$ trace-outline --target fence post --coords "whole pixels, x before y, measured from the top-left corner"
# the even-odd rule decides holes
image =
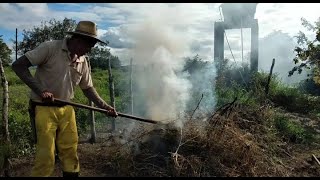
[[[4,159],[3,164],[1,164],[0,168],[4,174],[4,176],[9,177],[10,175],[10,143],[10,138],[8,126],[8,113],[9,101],[9,97],[8,82],[6,79],[2,61],[0,58],[0,73],[3,90],[3,98],[2,117],[2,121],[3,119],[1,130],[2,128],[2,137],[0,137],[1,144],[2,144],[4,148],[2,149],[3,159]],[[3,165],[3,169],[1,166]]]
[[[95,121],[95,114],[93,110],[90,110],[90,117],[89,115],[90,120],[91,132],[91,136],[89,140],[90,143],[96,143],[96,136]],[[94,103],[93,102],[89,100],[89,105],[92,107],[94,107]]]
[[[113,78],[111,70],[111,66],[110,57],[108,57],[108,69],[109,81],[109,85],[110,97],[111,105],[114,109],[115,107],[114,91],[114,85]],[[111,121],[112,127],[112,131],[116,130],[115,129],[115,120],[113,117]]]
[[[16,57],[16,61],[17,60],[18,48],[18,42],[17,37],[18,31],[16,27],[16,55],[15,53]]]
[[[130,64],[130,91],[131,105],[131,115],[133,115],[133,97],[132,82],[132,72],[133,64],[132,63],[133,59],[131,57]]]

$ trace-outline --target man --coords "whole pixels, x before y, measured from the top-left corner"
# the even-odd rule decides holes
[[[62,167],[64,177],[79,177],[79,161],[77,153],[78,135],[75,116],[75,112],[72,106],[54,103],[54,98],[70,101],[74,96],[74,89],[78,84],[85,96],[99,107],[108,110],[108,116],[117,117],[117,112],[100,97],[93,86],[91,74],[87,60],[86,55],[97,42],[105,43],[97,38],[97,33],[96,24],[90,21],[80,21],[74,31],[67,33],[72,35],[71,38],[67,37],[62,40],[57,40],[44,42],[34,49],[25,53],[25,54],[12,64],[13,70],[21,80],[31,88],[30,104],[34,107],[34,117],[36,133],[36,147],[35,162],[30,176],[50,176],[54,170],[55,158],[55,153],[57,150]],[[31,66],[38,66],[33,78],[28,68]]]

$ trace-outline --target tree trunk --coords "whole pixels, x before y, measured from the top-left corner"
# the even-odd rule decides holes
[[[108,69],[109,81],[109,85],[110,97],[111,105],[114,109],[115,107],[114,88],[113,75],[112,77],[111,67],[110,56],[108,59]],[[111,122],[112,124],[112,131],[116,130],[115,129],[115,120],[113,117]]]
[[[9,98],[8,83],[6,79],[4,70],[1,58],[0,61],[0,68],[1,82],[3,89],[3,94],[2,121],[3,119],[2,126],[2,138],[1,143],[5,148],[3,149],[4,159],[3,170],[4,176],[11,176],[9,175],[10,173],[9,171],[10,167],[10,159],[9,161],[10,155],[10,149],[9,151],[10,145],[10,139],[8,125],[8,103]]]

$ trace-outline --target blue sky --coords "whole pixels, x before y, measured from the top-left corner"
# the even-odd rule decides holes
[[[91,20],[96,22],[98,26],[99,38],[106,39],[110,42],[110,48],[112,52],[124,61],[128,61],[131,57],[130,47],[137,39],[139,32],[137,32],[142,25],[155,26],[159,26],[160,29],[165,27],[167,29],[157,33],[169,32],[173,33],[165,36],[182,36],[185,42],[184,49],[182,53],[184,56],[199,54],[203,59],[210,60],[213,56],[213,23],[221,19],[218,6],[222,3],[179,3],[175,4],[157,3],[33,3],[0,3],[0,34],[9,47],[13,47],[9,39],[15,39],[15,28],[18,28],[18,40],[22,39],[22,30],[32,28],[38,25],[43,21],[47,21],[51,19],[61,20],[66,17],[71,18],[77,21],[82,20]],[[300,17],[304,17],[311,22],[315,22],[319,17],[320,3],[258,3],[255,16],[259,21],[259,38],[262,38],[275,31],[279,30],[293,37],[301,30],[305,30],[301,25]],[[240,38],[240,30],[230,30],[226,32],[236,58],[239,59],[241,55]],[[244,52],[250,51],[250,43],[249,30],[244,28],[243,32]],[[231,56],[230,52],[226,49],[226,57]],[[153,38],[159,35],[152,34]]]

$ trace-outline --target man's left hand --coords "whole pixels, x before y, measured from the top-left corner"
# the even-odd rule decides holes
[[[107,113],[108,116],[117,117],[118,115],[118,114],[114,108],[110,106],[108,106],[105,108],[108,112]]]

